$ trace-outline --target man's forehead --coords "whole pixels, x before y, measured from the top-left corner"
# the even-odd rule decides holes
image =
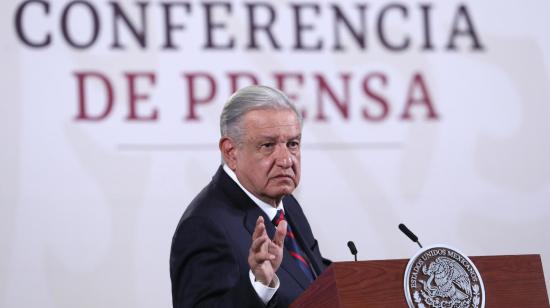
[[[288,109],[261,109],[259,110],[253,110],[246,113],[244,117],[243,125],[245,128],[260,129],[279,129],[277,128],[286,129],[284,128],[293,129],[300,126],[300,123],[296,115],[292,110]]]

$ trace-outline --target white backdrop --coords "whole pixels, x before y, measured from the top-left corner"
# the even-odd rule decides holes
[[[171,30],[172,48],[162,48],[166,43],[166,17],[159,1],[147,1],[146,46],[141,46],[121,19],[117,19],[119,37],[114,39],[113,8],[107,1],[58,1],[28,2],[12,0],[0,4],[1,71],[0,136],[0,307],[167,307],[171,305],[168,259],[172,234],[187,204],[209,180],[220,163],[217,148],[219,112],[231,91],[230,73],[252,73],[262,84],[277,86],[275,75],[284,74],[284,89],[306,113],[303,142],[302,182],[296,193],[308,217],[325,257],[338,261],[351,259],[345,242],[355,240],[361,259],[409,258],[417,249],[396,227],[403,221],[420,236],[422,244],[445,243],[455,246],[468,255],[541,254],[548,286],[550,282],[550,137],[550,36],[550,4],[546,1],[366,2],[364,43],[362,47],[342,23],[335,23],[332,2],[274,1],[272,35],[280,49],[275,48],[265,31],[256,32],[258,50],[251,50],[247,7],[239,1],[211,7],[211,49],[207,45],[206,7],[202,1],[190,1],[171,9],[172,24],[184,24],[184,29]],[[90,117],[106,113],[108,94],[103,80],[88,76],[80,90],[77,75],[95,71],[108,79],[112,87],[112,108],[104,118],[94,121],[78,118],[80,97]],[[361,29],[361,9],[348,3],[338,5],[354,29]],[[138,5],[123,0],[116,2],[140,33]],[[78,46],[92,41],[94,10],[98,16],[98,37],[88,48],[73,48],[62,33],[64,23],[70,40]],[[135,117],[154,120],[130,120],[131,80],[126,74],[134,74]],[[255,7],[256,23],[269,23],[269,9]],[[409,45],[397,52],[382,44],[384,37],[394,47],[409,39]],[[190,108],[190,95],[205,101]],[[302,29],[297,31],[295,15],[300,14]],[[363,112],[382,118],[377,121],[366,119]],[[251,81],[243,76],[237,83],[242,87]],[[205,73],[211,76],[217,90],[213,91]],[[22,33],[16,31],[18,8]],[[24,39],[34,44],[45,43],[44,47],[31,47]],[[450,40],[456,44],[454,51],[448,48]],[[411,119],[402,119],[408,109]],[[301,35],[301,49],[295,36]]]

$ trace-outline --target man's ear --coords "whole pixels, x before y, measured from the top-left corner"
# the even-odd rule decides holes
[[[236,155],[237,147],[235,143],[231,138],[227,137],[222,137],[219,142],[219,148],[225,162],[228,166],[233,172],[236,168]]]

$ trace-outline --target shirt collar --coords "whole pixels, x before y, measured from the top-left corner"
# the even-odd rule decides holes
[[[268,217],[272,222],[275,217],[277,212],[280,209],[284,211],[283,203],[281,199],[276,209],[272,206],[258,198],[247,190],[239,181],[234,171],[229,168],[225,163],[223,169],[233,181],[237,183],[240,188],[252,199],[254,203],[262,209],[262,210]]]

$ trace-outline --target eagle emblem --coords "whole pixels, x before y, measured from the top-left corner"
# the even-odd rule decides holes
[[[405,291],[409,307],[428,308],[426,307],[443,308],[475,308],[484,307],[484,292],[481,277],[474,265],[467,257],[453,249],[439,245],[430,247],[422,250],[415,257],[410,260],[405,273]]]

